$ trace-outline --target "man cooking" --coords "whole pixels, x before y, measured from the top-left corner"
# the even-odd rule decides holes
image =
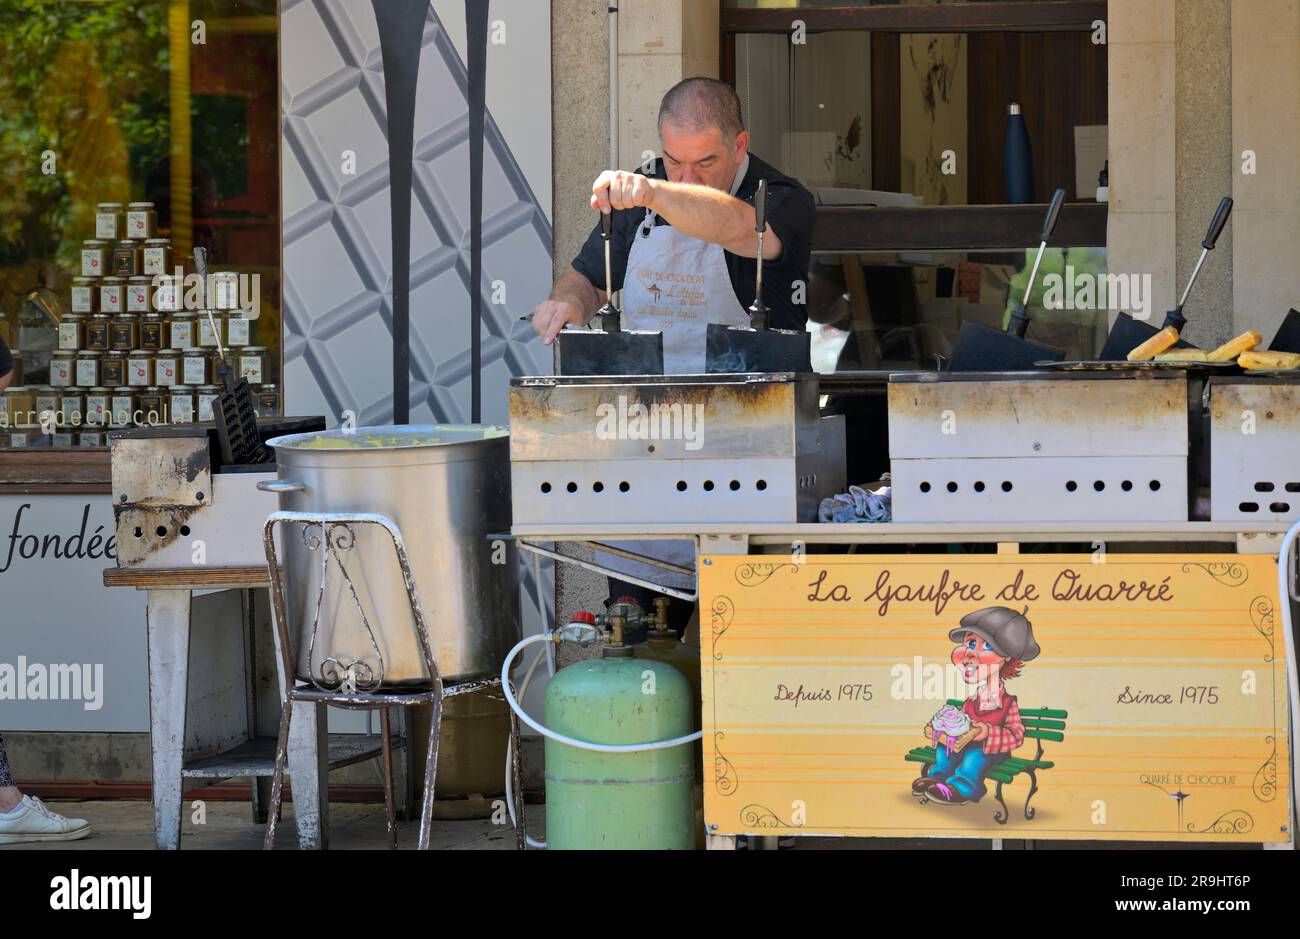
[[[729,84],[700,77],[683,80],[664,95],[657,120],[662,154],[650,173],[606,170],[594,181],[590,205],[599,212],[612,214],[611,255],[612,291],[622,290],[622,328],[662,333],[666,374],[704,373],[707,324],[749,326],[748,307],[754,302],[757,267],[756,217],[753,202],[760,180],[767,180],[763,291],[771,328],[805,330],[806,301],[814,202],[809,190],[748,151],[749,135],[744,128],[739,98]],[[604,244],[599,220],[572,265],[556,282],[549,299],[537,306],[531,319],[535,330],[549,346],[566,325],[586,326],[605,300]],[[602,553],[600,562],[622,573],[683,590],[693,589],[693,577]],[[694,569],[695,560],[691,542],[659,542],[619,544],[624,549]],[[651,591],[611,578],[610,597],[631,596],[649,611]],[[674,599],[669,619],[678,627],[691,608]]]
[[[707,323],[749,326],[747,310],[754,300],[757,246],[753,200],[760,180],[767,179],[764,292],[772,328],[804,330],[807,318],[805,300],[814,212],[814,198],[802,185],[748,152],[749,133],[744,129],[739,98],[728,84],[709,78],[689,78],[670,89],[662,100],[658,120],[662,154],[650,174],[613,170],[601,173],[592,186],[591,208],[613,214],[611,244],[612,290],[622,290],[623,328],[664,333],[665,372],[672,374],[703,373]],[[586,325],[604,301],[605,271],[601,226],[597,222],[579,255],[556,283],[549,299],[534,309],[532,325],[548,346],[566,324]]]

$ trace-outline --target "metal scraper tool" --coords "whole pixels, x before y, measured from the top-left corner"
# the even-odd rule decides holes
[[[556,335],[554,343],[554,374],[564,376],[623,375],[664,375],[663,334],[659,332],[625,331],[621,329],[621,312],[613,300],[611,248],[613,218],[612,213],[602,213],[602,236],[604,243],[606,283],[606,302],[593,316],[594,329],[563,329]]]
[[[1122,312],[1118,314],[1099,357],[1102,361],[1124,361],[1132,350],[1151,338],[1163,329],[1172,326],[1182,334],[1188,322],[1183,314],[1184,305],[1210,251],[1214,249],[1231,213],[1234,201],[1229,197],[1224,197],[1220,202],[1202,245],[1202,252],[1176,307],[1168,312],[1162,325],[1158,327],[1133,319],[1130,315]],[[1181,339],[1172,348],[1194,348],[1191,344]]]
[[[757,241],[755,301],[748,309],[750,327],[737,327],[708,323],[706,331],[705,373],[780,372],[811,372],[811,334],[805,331],[771,329],[768,325],[769,311],[763,300],[763,247],[766,224],[766,180],[760,180],[754,201]]]
[[[222,390],[213,402],[213,415],[223,464],[258,464],[272,461],[271,453],[261,442],[257,428],[255,403],[250,385],[242,376],[237,378],[227,359],[218,328],[208,303],[206,250],[200,246],[193,249],[195,270],[199,277],[206,316],[217,343],[218,355],[217,375]]]
[[[963,321],[949,364],[949,371],[1013,371],[1034,370],[1036,362],[1045,360],[1060,361],[1065,357],[1062,351],[1030,342],[1025,338],[1030,321],[1026,310],[1043,254],[1055,228],[1065,196],[1065,189],[1057,189],[1046,215],[1038,249],[1021,304],[1013,311],[1006,332],[974,321]]]

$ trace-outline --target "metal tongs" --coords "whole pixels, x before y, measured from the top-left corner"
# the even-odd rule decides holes
[[[258,464],[272,461],[270,452],[261,442],[256,423],[256,408],[251,389],[246,379],[237,375],[227,359],[220,332],[212,312],[208,289],[208,275],[205,248],[195,247],[193,251],[195,270],[200,279],[201,295],[204,300],[204,311],[216,342],[218,353],[217,377],[223,391],[213,400],[213,413],[223,462],[227,464]]]
[[[613,300],[611,249],[613,218],[612,212],[601,213],[602,236],[604,251],[606,294],[606,303],[595,313],[600,330],[606,332],[621,332],[621,312]]]

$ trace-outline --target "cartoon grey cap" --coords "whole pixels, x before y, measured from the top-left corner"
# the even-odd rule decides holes
[[[952,630],[949,635],[950,640],[959,643],[967,632],[972,633],[986,640],[999,655],[1027,662],[1038,656],[1041,650],[1033,636],[1031,623],[1024,614],[1002,606],[996,606],[977,610],[963,617],[958,628]]]

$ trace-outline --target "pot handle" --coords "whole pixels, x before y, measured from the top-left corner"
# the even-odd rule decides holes
[[[261,481],[256,484],[257,489],[264,492],[279,493],[304,492],[307,488],[306,484],[299,482],[280,480],[269,480],[267,481]]]

